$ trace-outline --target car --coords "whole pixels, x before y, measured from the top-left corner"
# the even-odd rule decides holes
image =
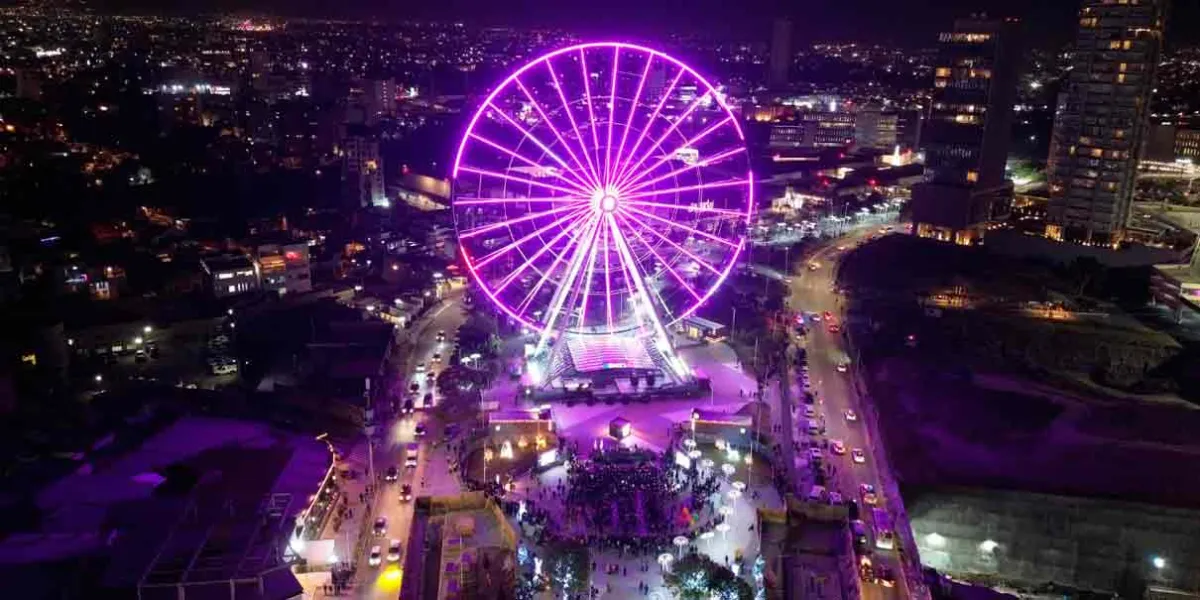
[[[393,482],[397,481],[398,477],[398,468],[394,465],[392,465],[387,468],[385,476],[385,481],[389,482]]]
[[[856,412],[852,409],[847,409],[844,414],[846,421],[851,422],[855,422],[858,420],[858,416]]]
[[[824,319],[828,320],[832,320],[833,319],[833,315],[831,311],[824,311],[823,314]]]
[[[402,545],[400,540],[394,539],[390,541],[387,557],[387,562],[398,562],[400,559],[402,551]]]
[[[444,330],[439,330],[436,335],[436,341],[440,343],[444,343],[446,339],[446,335]]]
[[[839,455],[844,455],[846,451],[846,448],[842,440],[832,440],[830,443],[830,449],[834,454]]]
[[[382,561],[382,550],[380,546],[376,545],[371,548],[368,561],[369,566],[379,566]]]
[[[820,263],[816,262],[811,262],[807,264],[810,271],[814,271],[818,270],[821,266]]]
[[[823,456],[821,449],[813,447],[809,451],[810,459],[814,462],[819,462],[822,460]]]
[[[847,249],[847,246],[843,244],[842,245],[838,245],[836,248],[840,251],[843,251]]]
[[[818,313],[812,313],[810,316],[811,320],[815,322],[818,322],[822,321],[822,316]]]
[[[412,486],[406,483],[401,486],[400,495],[400,502],[406,502],[411,501],[413,497]]]
[[[420,382],[412,382],[409,387],[409,392],[415,394],[419,392],[420,388]]]
[[[815,502],[818,502],[824,499],[825,495],[825,488],[820,485],[813,485],[808,495],[808,500]]]
[[[414,402],[411,398],[404,400],[402,407],[402,414],[412,414],[415,410],[414,406]]]
[[[427,392],[423,397],[423,408],[429,408],[433,407],[434,403],[434,396],[432,392]]]
[[[864,522],[859,519],[851,520],[851,526],[855,550],[858,553],[863,553],[868,546],[867,528]]]
[[[844,362],[841,362],[836,366],[836,370],[841,373],[846,373],[848,370],[848,363]]]
[[[436,379],[436,373],[431,371],[426,374],[425,380],[427,384],[433,384]]]
[[[816,417],[816,410],[814,406],[810,405],[805,405],[804,411],[805,417],[811,419]]]
[[[836,324],[830,324],[828,327],[828,331],[831,333],[835,334],[840,332],[840,326]]]
[[[432,363],[441,363],[442,359],[442,355],[439,353],[434,353],[431,358]]]
[[[424,373],[426,370],[426,364],[423,362],[419,362],[416,366],[416,372],[419,373]]]
[[[386,533],[387,529],[387,517],[378,517],[374,522],[373,527],[373,531],[374,535],[378,536],[382,536]]]
[[[863,504],[873,506],[877,504],[878,500],[874,486],[867,483],[860,484],[860,494]]]
[[[862,464],[866,462],[866,456],[864,451],[860,448],[855,448],[851,450],[852,461],[858,464]]]
[[[427,433],[427,426],[423,423],[417,423],[414,428],[414,435],[418,437],[424,437]]]
[[[896,586],[895,577],[891,569],[885,566],[881,565],[875,569],[875,579],[880,585],[887,588],[892,588]]]
[[[405,469],[416,469],[419,456],[419,444],[412,443],[407,445],[405,460]]]

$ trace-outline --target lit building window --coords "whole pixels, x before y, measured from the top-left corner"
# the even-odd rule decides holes
[[[936,69],[935,74],[936,77],[950,77],[951,73],[951,69],[947,67],[940,67]]]
[[[978,181],[978,172],[973,170],[967,171],[966,177],[967,181],[973,183]]]

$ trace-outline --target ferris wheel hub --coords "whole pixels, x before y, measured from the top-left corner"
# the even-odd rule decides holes
[[[595,192],[592,199],[593,203],[593,209],[598,213],[612,213],[617,209],[619,201],[616,190],[608,189],[600,189]]]

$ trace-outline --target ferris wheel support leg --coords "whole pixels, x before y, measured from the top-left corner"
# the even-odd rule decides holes
[[[635,313],[644,313],[651,326],[654,339],[655,347],[665,358],[677,377],[682,378],[687,378],[689,370],[675,352],[668,333],[655,312],[646,286],[641,274],[638,269],[624,237],[621,233],[613,215],[610,213],[606,215],[606,220],[614,241],[618,256],[630,274],[637,292],[634,309]]]
[[[577,245],[568,268],[567,274],[554,294],[546,320],[546,324],[541,333],[534,355],[538,356],[544,353],[550,338],[567,297],[571,291],[585,259],[595,241],[595,236],[600,224],[600,219],[597,214],[588,222],[583,234],[583,239],[589,240],[587,244],[581,243]]]

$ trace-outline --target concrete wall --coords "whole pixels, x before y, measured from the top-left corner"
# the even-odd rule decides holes
[[[913,530],[923,563],[953,576],[1005,583],[1021,589],[1052,582],[1085,589],[1113,592],[1124,574],[1135,572],[1147,575],[1149,584],[1194,591],[1200,586],[1200,510],[1177,509],[1123,502],[1075,498],[1028,493],[975,490],[952,490],[911,493],[906,500]],[[1161,570],[1153,567],[1153,556],[1163,557],[1167,565]]]

